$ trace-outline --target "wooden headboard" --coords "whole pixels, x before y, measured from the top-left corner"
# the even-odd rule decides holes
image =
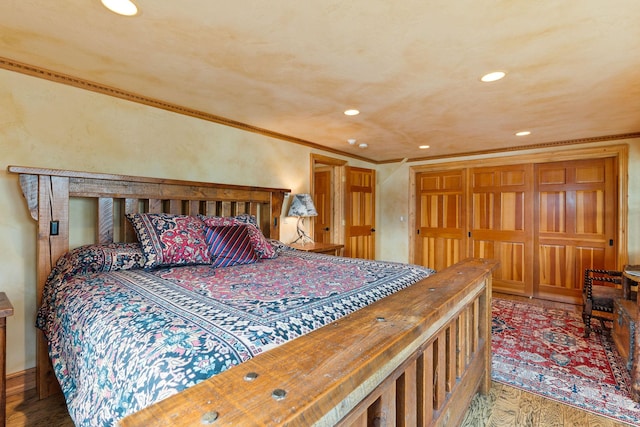
[[[32,218],[38,223],[37,253],[37,303],[39,307],[45,281],[58,258],[70,249],[70,200],[74,198],[95,200],[95,243],[126,242],[137,240],[135,234],[125,217],[127,213],[146,212],[194,215],[229,216],[248,213],[256,216],[260,227],[266,237],[279,239],[279,219],[285,194],[291,190],[282,189],[208,183],[166,179],[13,166],[8,166],[8,172],[19,174],[20,185]],[[36,381],[39,396],[43,398],[58,391],[58,385],[49,360],[46,343],[43,334],[38,334],[36,369]]]

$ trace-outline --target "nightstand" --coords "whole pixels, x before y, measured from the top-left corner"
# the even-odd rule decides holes
[[[295,243],[289,244],[289,246],[301,251],[320,253],[338,256],[341,254],[344,245],[340,244],[326,243],[313,242],[311,243],[301,244]]]
[[[13,307],[10,301],[4,292],[0,292],[0,427],[4,427],[6,422],[6,317],[13,315]]]

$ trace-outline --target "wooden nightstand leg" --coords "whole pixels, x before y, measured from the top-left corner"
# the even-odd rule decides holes
[[[8,298],[4,292],[0,292],[0,427],[4,427],[6,423],[6,317],[13,315],[13,307]]]
[[[5,427],[6,421],[6,318],[2,317],[0,320],[0,427]]]
[[[640,360],[640,347],[635,343],[640,343],[640,327],[635,327],[634,333],[635,339],[633,340],[635,345],[630,349],[633,353],[631,376],[631,396],[634,401],[640,402],[640,370],[639,366]],[[640,305],[638,305],[636,311],[636,319],[640,319]],[[640,304],[640,289],[638,295],[638,299],[637,304]]]

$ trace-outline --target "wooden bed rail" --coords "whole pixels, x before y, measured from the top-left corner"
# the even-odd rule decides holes
[[[121,427],[146,426],[194,426],[203,425],[226,426],[306,426],[315,425],[372,426],[459,425],[475,392],[489,393],[491,377],[491,273],[498,264],[492,260],[467,259],[412,286],[322,328],[253,358],[180,393],[121,420]]]

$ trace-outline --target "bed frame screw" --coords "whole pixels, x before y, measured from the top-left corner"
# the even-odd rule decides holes
[[[204,414],[201,418],[201,424],[211,424],[215,422],[218,418],[219,416],[218,412],[214,411],[212,411]]]
[[[244,380],[247,381],[251,381],[255,380],[258,376],[258,374],[254,372],[249,372],[244,376]]]
[[[276,400],[283,400],[286,396],[287,392],[285,390],[281,389],[277,389],[272,392],[272,397]]]

